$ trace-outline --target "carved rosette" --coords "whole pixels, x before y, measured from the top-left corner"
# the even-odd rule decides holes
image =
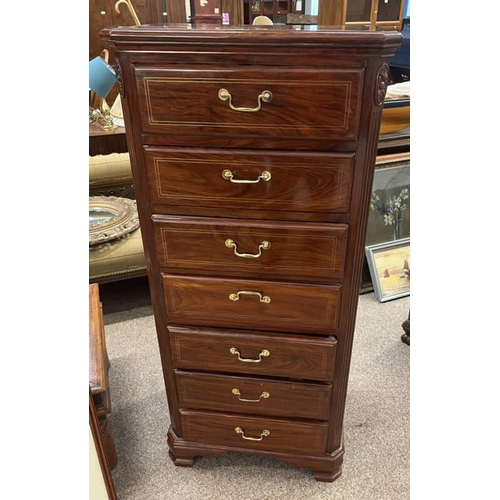
[[[126,98],[125,97],[125,91],[123,83],[121,67],[118,58],[115,58],[115,62],[114,66],[116,77],[119,87],[120,94],[122,99]]]
[[[385,62],[379,69],[377,74],[377,78],[375,90],[375,105],[379,106],[383,104],[387,90],[389,78],[389,67]]]

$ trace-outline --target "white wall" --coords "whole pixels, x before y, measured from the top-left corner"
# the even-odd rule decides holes
[[[100,463],[90,424],[89,425],[89,499],[94,500],[109,500],[109,498]]]

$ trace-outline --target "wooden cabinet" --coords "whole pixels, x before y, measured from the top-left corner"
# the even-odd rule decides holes
[[[286,18],[287,14],[303,14],[305,7],[305,0],[248,0],[248,14],[249,24],[252,24],[254,18],[261,15],[268,17],[273,21],[278,22],[283,19]]]
[[[211,24],[218,25],[222,24],[222,15],[221,0],[190,0],[191,18],[193,24]]]
[[[270,455],[295,465],[312,469],[316,480],[333,481],[341,474],[344,451],[343,426],[348,376],[364,254],[364,242],[383,104],[389,76],[388,63],[402,40],[399,32],[271,27],[265,30],[254,27],[205,26],[199,29],[188,25],[108,29],[102,33],[115,52],[129,147],[170,416],[169,455],[176,465],[192,466],[195,458],[231,451]]]
[[[318,16],[318,24],[323,25],[333,25],[348,26],[367,25],[380,28],[394,30],[401,30],[405,4],[405,0],[324,0],[319,3]]]
[[[115,468],[117,461],[117,455],[114,441],[108,425],[108,418],[111,413],[111,400],[109,378],[108,372],[110,364],[106,348],[103,314],[99,294],[99,285],[96,283],[89,285],[89,377],[90,395],[97,419],[98,426],[103,447],[106,455],[107,463],[110,469]]]

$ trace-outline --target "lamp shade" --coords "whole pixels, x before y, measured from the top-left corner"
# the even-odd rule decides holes
[[[116,75],[114,69],[101,57],[99,56],[89,61],[89,88],[101,97],[105,98],[112,88],[116,81]]]

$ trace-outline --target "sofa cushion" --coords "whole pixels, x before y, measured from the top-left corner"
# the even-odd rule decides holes
[[[139,228],[120,239],[102,244],[89,247],[89,279],[92,281],[97,281],[104,278],[115,279],[119,280],[121,275],[125,275],[129,273],[137,273],[146,270],[144,253],[140,228]]]
[[[94,189],[99,186],[112,185],[124,183],[132,183],[132,174],[129,153],[115,153],[108,155],[89,156],[89,189]]]

